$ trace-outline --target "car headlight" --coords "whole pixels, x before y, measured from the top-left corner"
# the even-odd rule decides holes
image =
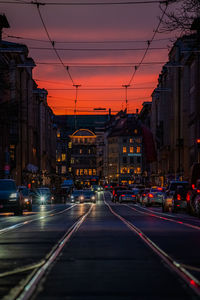
[[[84,196],[80,196],[80,200],[84,200]]]
[[[29,199],[27,198],[24,199],[25,202],[29,202]]]
[[[41,201],[44,201],[45,199],[44,195],[43,197],[42,195],[40,198]]]
[[[13,199],[11,198],[17,198],[17,193],[12,193],[9,198]]]
[[[94,200],[95,200],[95,196],[92,196],[91,199]]]

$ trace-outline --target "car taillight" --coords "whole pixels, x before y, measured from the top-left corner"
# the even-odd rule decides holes
[[[200,190],[198,188],[196,192],[198,193],[196,194],[200,194]]]
[[[121,195],[123,197],[126,195]]]
[[[149,198],[153,198],[154,197],[153,194],[148,194],[148,195]]]
[[[191,194],[187,193],[186,198],[187,202],[190,201],[190,195]]]
[[[177,194],[177,200],[181,200],[181,195],[179,194]]]
[[[143,196],[147,195],[145,194],[141,195]]]
[[[132,195],[132,197],[135,197],[135,195]]]

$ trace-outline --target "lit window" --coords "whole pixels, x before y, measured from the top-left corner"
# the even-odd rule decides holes
[[[92,169],[89,169],[89,175],[92,175]]]
[[[33,156],[35,156],[37,151],[36,152],[36,148],[33,148],[32,152],[33,150]]]
[[[74,164],[74,158],[71,158],[71,164]]]
[[[131,146],[130,149],[130,153],[134,153],[134,147]]]
[[[62,153],[61,156],[62,161],[65,161],[66,159],[66,154],[64,153]]]
[[[79,169],[76,169],[76,175],[79,175]]]
[[[80,169],[80,175],[83,175],[83,169]]]
[[[82,149],[80,149],[80,154],[82,154]]]
[[[136,128],[134,131],[134,134],[137,134],[138,132],[138,130]]]
[[[93,169],[93,175],[96,175],[96,169]]]
[[[61,166],[61,173],[64,174],[66,173],[66,166]]]
[[[87,175],[88,174],[88,170],[86,169],[84,169],[84,175]]]
[[[57,157],[57,162],[60,162],[61,160],[61,158],[59,154]]]
[[[132,137],[131,139],[130,137],[130,141],[128,142],[133,143],[134,142]]]
[[[57,134],[57,138],[60,138],[60,131],[58,129]]]
[[[68,144],[68,148],[72,148],[72,142],[69,142]]]
[[[137,167],[137,173],[141,173],[141,168],[139,167]]]
[[[124,145],[123,147],[123,153],[126,153],[127,151],[127,149]]]
[[[70,173],[72,170],[72,168],[70,166],[69,169],[68,169]]]
[[[139,153],[141,152],[141,147],[138,146],[136,150],[138,154]]]

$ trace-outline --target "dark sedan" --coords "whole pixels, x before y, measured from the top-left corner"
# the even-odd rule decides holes
[[[123,190],[125,191],[120,191],[118,197],[120,203],[123,202],[132,202],[136,203],[137,201],[137,192],[135,191],[127,190]]]
[[[10,212],[14,212],[15,215],[22,215],[23,213],[23,202],[21,193],[18,190],[15,181],[11,179],[0,179],[0,211]]]
[[[96,203],[96,195],[94,191],[88,190],[75,190],[71,195],[70,200],[71,198],[71,202],[80,202],[78,203],[91,202]]]

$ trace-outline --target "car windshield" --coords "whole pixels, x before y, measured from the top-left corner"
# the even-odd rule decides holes
[[[130,191],[124,190],[126,191],[121,191],[126,195],[135,195],[139,193],[136,191]]]
[[[96,194],[92,191],[83,191],[83,194],[87,196],[92,196]]]
[[[76,190],[78,191],[74,191],[72,194],[72,196],[76,196],[74,197],[81,195],[79,194],[83,194],[83,191],[81,190]]]
[[[184,189],[188,189],[189,187],[189,183],[187,182],[173,182],[175,183],[171,183],[170,188],[171,191],[176,191],[178,185],[179,186],[183,186]]]
[[[9,181],[3,180],[1,181],[0,182],[0,189],[1,191],[5,191],[16,190],[16,186],[14,181]]]
[[[50,190],[46,188],[47,189],[43,188],[38,188],[36,191],[36,193],[41,194],[50,194]]]
[[[24,196],[28,196],[29,192],[29,190],[24,188],[24,189],[19,190],[21,191],[21,192]]]

